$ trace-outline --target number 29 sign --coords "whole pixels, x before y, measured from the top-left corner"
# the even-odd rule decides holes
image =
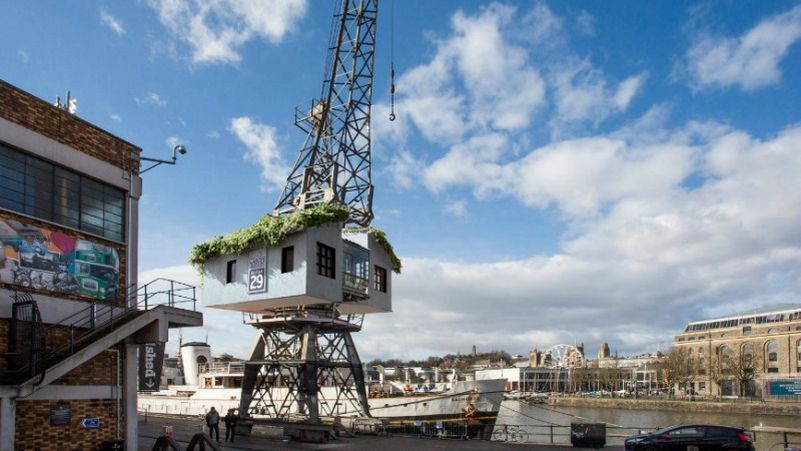
[[[265,292],[267,289],[266,268],[267,258],[266,249],[258,249],[249,253],[248,272],[248,293],[251,294]]]

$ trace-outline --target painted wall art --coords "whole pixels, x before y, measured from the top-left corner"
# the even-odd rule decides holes
[[[101,300],[118,300],[119,283],[119,255],[115,248],[82,239],[78,239],[74,236],[12,220],[0,218],[0,241],[2,248],[0,255],[0,283],[73,294]]]

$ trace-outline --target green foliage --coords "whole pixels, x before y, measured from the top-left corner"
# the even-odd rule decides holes
[[[269,246],[277,245],[290,233],[328,224],[347,221],[350,212],[346,207],[336,206],[326,204],[309,209],[296,211],[290,214],[281,216],[266,215],[251,226],[237,230],[227,235],[219,236],[194,246],[190,254],[189,262],[203,275],[205,263],[210,259],[220,255],[240,254],[256,243],[263,243]]]
[[[367,232],[373,234],[377,242],[387,254],[392,264],[392,271],[398,274],[401,274],[402,265],[401,261],[395,253],[393,247],[387,238],[385,232],[375,227],[347,227],[345,232]]]

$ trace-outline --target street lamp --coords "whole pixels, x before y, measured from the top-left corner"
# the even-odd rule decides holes
[[[140,157],[139,160],[142,161],[152,162],[153,164],[143,170],[138,171],[140,175],[162,164],[166,164],[175,165],[178,154],[183,155],[187,153],[186,147],[182,145],[177,145],[173,148],[172,159],[170,160],[164,160],[152,158],[144,157]]]

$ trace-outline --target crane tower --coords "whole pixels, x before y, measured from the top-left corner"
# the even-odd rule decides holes
[[[399,272],[399,263],[382,233],[371,227],[373,187],[371,181],[370,120],[378,0],[338,0],[321,96],[295,112],[295,123],[307,136],[272,214],[250,228],[237,231],[234,238],[219,237],[193,249],[192,263],[202,263],[204,277],[203,298],[206,306],[243,312],[247,322],[260,331],[245,366],[240,404],[242,416],[318,424],[323,418],[338,415],[369,416],[363,369],[351,333],[361,330],[364,313],[391,312],[391,271]],[[285,224],[306,224],[275,236],[264,230],[286,229]],[[315,219],[319,214],[334,215],[326,221]],[[287,220],[279,228],[270,222]]]

